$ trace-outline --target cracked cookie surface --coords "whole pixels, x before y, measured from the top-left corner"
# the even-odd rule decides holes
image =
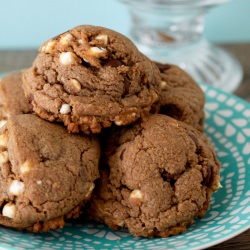
[[[189,74],[177,66],[170,64],[162,64],[155,62],[160,71],[161,80],[160,85],[160,99],[158,103],[154,107],[154,112],[167,115],[184,122],[192,126],[201,131],[203,131],[205,115],[204,112],[205,99],[205,95],[200,87]]]
[[[192,223],[195,217],[202,217],[209,207],[209,203],[212,193],[220,187],[219,181],[220,177],[219,173],[220,165],[216,157],[212,146],[204,134],[186,124],[164,115],[157,114],[150,117],[141,123],[124,128],[112,134],[106,144],[106,160],[101,169],[101,177],[93,194],[90,207],[88,211],[92,219],[103,222],[114,229],[127,228],[135,236],[155,237],[157,236],[166,237],[186,231],[186,226]]]
[[[32,111],[32,107],[29,103],[27,99],[25,97],[22,87],[22,73],[20,72],[14,72],[3,77],[0,81],[0,126],[5,124],[6,121],[8,117],[14,115],[31,113]]]
[[[54,121],[63,122],[70,132],[86,131],[90,131],[94,133],[100,133],[102,128],[109,127],[114,123],[119,126],[129,124],[148,114],[153,103],[158,99],[159,85],[159,72],[155,73],[155,65],[139,51],[129,39],[114,31],[102,27],[83,25],[74,28],[45,42],[40,48],[38,56],[33,63],[32,67],[24,71],[23,76],[23,85],[24,91],[28,99],[32,102],[34,111],[41,117],[50,121]]]
[[[0,216],[0,224],[9,227],[23,229],[25,228],[34,232],[41,231],[46,231],[64,226],[64,220],[71,217],[75,218],[79,216],[80,209],[90,198],[94,186],[94,182],[99,176],[98,166],[100,153],[99,143],[95,136],[79,135],[70,135],[64,126],[47,122],[32,114],[25,114],[10,117],[5,126],[1,128],[0,135]]]

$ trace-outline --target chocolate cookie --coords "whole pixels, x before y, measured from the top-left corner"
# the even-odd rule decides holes
[[[0,212],[0,224],[9,227],[32,230],[33,232],[42,231],[46,231],[60,227],[63,227],[65,218],[78,217],[80,212],[80,208],[89,200],[94,186],[94,182],[99,176],[98,166],[100,153],[99,144],[95,136],[79,135],[72,135],[63,127],[57,124],[53,124],[43,120],[32,114],[25,114],[10,117],[5,126],[1,128],[0,135]]]
[[[203,132],[204,122],[204,114],[205,96],[202,90],[189,74],[177,66],[169,64],[164,64],[156,63],[161,73],[160,94],[160,100],[157,105],[154,106],[154,112],[163,114],[167,115],[191,125],[197,129]]]
[[[22,73],[20,72],[16,72],[7,75],[0,80],[0,126],[4,125],[5,124],[8,117],[12,115],[24,114],[33,112],[32,111],[32,107],[29,103],[27,99],[25,98],[24,93],[22,87]]]
[[[130,40],[117,32],[102,27],[90,26],[79,26],[47,41],[40,48],[40,52],[34,62],[32,67],[23,72],[23,85],[24,91],[27,97],[32,100],[34,111],[41,117],[46,120],[63,122],[70,132],[86,131],[90,131],[94,133],[99,133],[102,128],[109,127],[114,123],[119,126],[129,124],[149,113],[152,105],[158,98],[159,85],[158,74],[154,74],[154,66],[152,62],[142,54],[138,50]]]
[[[212,192],[219,188],[219,172],[220,166],[212,146],[204,134],[184,123],[164,115],[153,115],[143,122],[132,125],[113,134],[107,144],[106,154],[107,166],[102,167],[100,180],[92,197],[91,206],[88,211],[92,219],[104,222],[113,229],[126,228],[135,236],[153,237],[157,236],[166,237],[184,232],[187,226],[193,222],[194,218],[203,216],[209,207],[209,203]]]

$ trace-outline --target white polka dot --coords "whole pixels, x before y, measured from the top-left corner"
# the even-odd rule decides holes
[[[239,171],[239,173],[245,173],[245,168],[240,168]]]
[[[243,114],[244,116],[249,117],[250,117],[250,109],[248,109],[244,111]]]
[[[226,104],[230,106],[233,106],[236,102],[234,98],[229,98],[231,99],[227,100]]]
[[[234,107],[236,109],[234,110],[241,111],[246,107],[242,104],[240,103],[239,103]]]
[[[215,97],[217,94],[217,92],[213,90],[209,90],[211,91],[208,91],[207,95],[210,97]]]
[[[225,97],[227,96],[223,94],[219,94],[217,98],[218,101],[223,102],[225,101],[227,97]]]

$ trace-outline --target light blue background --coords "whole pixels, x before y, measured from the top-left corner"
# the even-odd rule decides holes
[[[126,6],[115,0],[93,0],[89,1],[85,0],[43,0],[39,1],[31,0],[6,0],[0,2],[0,49],[36,48],[44,41],[75,26],[82,24],[88,24],[104,26],[118,31],[129,36],[129,15]],[[205,35],[208,40],[215,42],[250,42],[250,0],[233,0],[228,3],[214,9],[207,15],[205,26]]]

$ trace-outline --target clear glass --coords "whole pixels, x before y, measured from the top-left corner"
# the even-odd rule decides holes
[[[204,18],[207,11],[211,8],[224,3],[228,2],[228,0],[120,0],[128,5],[131,17],[130,37],[142,52],[153,60],[165,63],[173,63],[179,66],[188,72],[194,77],[196,81],[208,83],[225,91],[232,92],[238,87],[242,79],[242,67],[234,57],[224,50],[206,41],[204,37]]]

